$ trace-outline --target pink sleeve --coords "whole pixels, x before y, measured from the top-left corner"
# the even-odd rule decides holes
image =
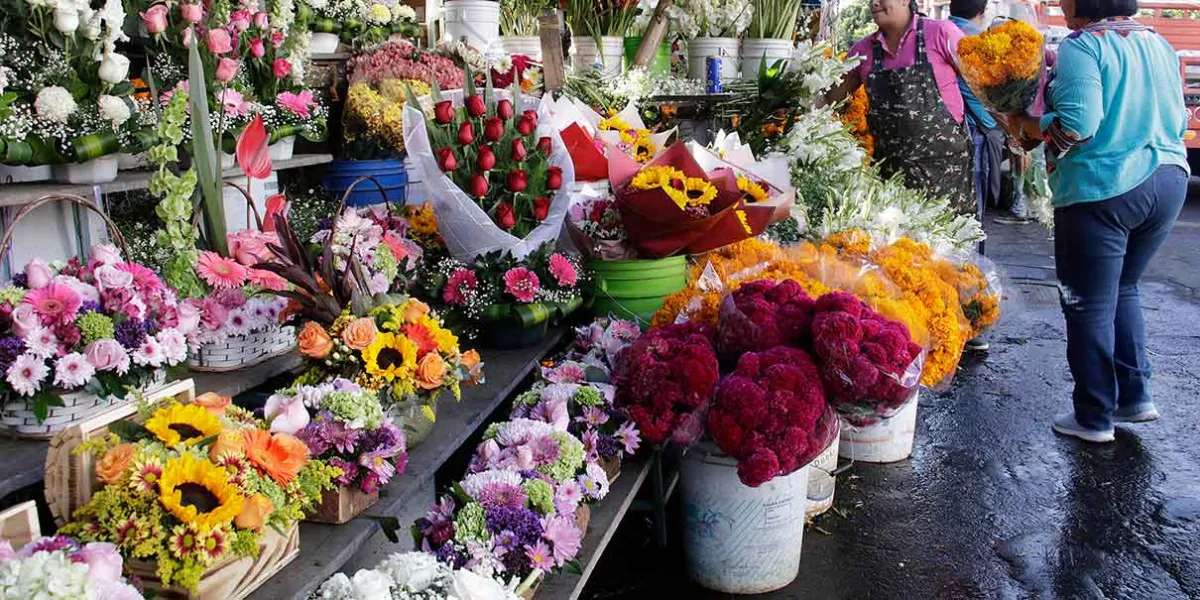
[[[858,56],[863,57],[854,68],[853,71],[859,78],[861,82],[865,83],[869,74],[868,66],[872,59],[871,35],[861,39],[853,45],[847,53],[847,58]]]
[[[937,26],[928,32],[933,35],[932,43],[930,47],[941,54],[949,64],[956,64],[959,42],[965,37],[961,29],[951,21],[938,21],[933,21]]]

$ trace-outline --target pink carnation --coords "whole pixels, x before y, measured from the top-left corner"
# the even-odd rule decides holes
[[[310,90],[304,90],[298,93],[288,92],[283,92],[277,95],[276,100],[277,105],[282,108],[303,119],[307,119],[311,117],[312,113],[312,108],[317,105]]]
[[[575,267],[570,260],[561,254],[555,253],[550,256],[549,263],[549,270],[556,280],[559,286],[570,288],[575,286],[577,282],[578,274]]]
[[[526,267],[516,267],[507,271],[503,276],[505,291],[522,303],[530,303],[535,301],[540,284],[536,274]]]
[[[460,306],[465,306],[474,298],[478,285],[478,281],[474,272],[468,269],[459,269],[451,274],[443,291],[443,300],[448,304]]]

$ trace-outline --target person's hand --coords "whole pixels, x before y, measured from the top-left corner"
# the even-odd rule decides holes
[[[1011,158],[1013,168],[1016,172],[1023,173],[1028,170],[1032,163],[1032,156],[1026,153],[1021,153],[1017,154],[1013,154]]]

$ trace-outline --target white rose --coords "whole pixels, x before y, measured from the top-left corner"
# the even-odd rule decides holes
[[[117,268],[111,265],[103,265],[95,269],[95,276],[100,289],[104,290],[125,288],[131,286],[134,280],[132,273]]]
[[[467,570],[460,570],[455,572],[452,587],[452,594],[459,600],[502,600],[508,597],[505,588],[493,579],[483,577]]]
[[[83,26],[81,33],[84,38],[94,41],[100,39],[102,31],[102,18],[99,12],[88,9],[82,13]]]
[[[393,582],[390,577],[378,571],[362,569],[357,572],[351,579],[359,600],[391,600],[391,587]]]
[[[336,573],[325,582],[319,589],[317,593],[317,598],[324,600],[350,600],[355,598],[354,588],[348,577],[343,573]]]
[[[101,95],[98,101],[99,110],[101,115],[106,119],[112,122],[115,127],[119,127],[131,118],[131,111],[128,104],[122,99],[111,95]]]
[[[34,104],[34,108],[39,116],[58,123],[66,123],[77,108],[77,104],[68,90],[59,86],[49,86],[42,89],[38,94]]]
[[[424,591],[438,579],[442,566],[432,555],[420,552],[409,552],[402,554],[395,554],[381,565],[381,570],[389,574],[398,586],[402,587],[411,592],[418,593]]]
[[[128,74],[130,63],[129,59],[120,54],[113,52],[106,52],[103,57],[99,70],[99,75],[101,80],[106,83],[114,85],[125,81]]]
[[[78,28],[80,20],[78,12],[73,7],[60,7],[55,10],[54,21],[55,28],[60,32],[64,34],[71,34]]]
[[[5,89],[8,84],[8,70],[3,67],[0,67],[0,94],[3,94]]]

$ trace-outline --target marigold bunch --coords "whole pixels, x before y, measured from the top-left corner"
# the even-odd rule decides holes
[[[874,138],[870,131],[867,116],[869,109],[869,99],[865,86],[859,86],[851,96],[844,109],[841,116],[842,122],[850,127],[850,132],[860,143],[869,158],[873,156],[874,146]]]
[[[963,38],[959,45],[959,53],[964,78],[978,97],[994,111],[1007,114],[1023,112],[1032,102],[1037,93],[1043,61],[1043,36],[1031,26],[1023,21],[1008,20],[979,34]]]
[[[713,332],[709,326],[698,322],[670,325],[651,331],[640,338],[622,354],[618,368],[616,406],[626,409],[647,442],[658,444],[669,440],[685,444],[693,443],[702,432],[704,420],[719,378],[717,358],[712,345]]]
[[[1001,289],[994,274],[985,273],[980,266],[970,261],[965,261],[961,265],[949,260],[936,259],[931,263],[941,278],[957,290],[964,317],[970,322],[973,337],[980,335],[996,324],[1000,316]]]

